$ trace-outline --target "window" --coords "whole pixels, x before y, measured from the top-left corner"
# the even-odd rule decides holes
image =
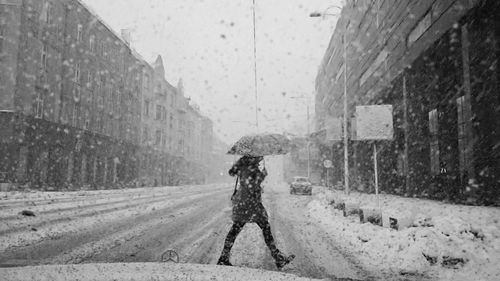
[[[145,100],[144,105],[144,114],[147,118],[149,115],[149,105],[150,107],[149,103],[150,104],[149,100]]]
[[[93,35],[91,35],[89,41],[89,48],[91,53],[95,53],[95,36]]]
[[[3,53],[5,38],[5,29],[4,25],[0,25],[0,54]]]
[[[457,114],[458,136],[459,159],[460,171],[461,175],[464,175],[468,170],[471,164],[471,160],[472,156],[468,148],[469,143],[468,142],[468,135],[469,135],[467,123],[470,119],[466,116],[470,116],[467,108],[465,102],[465,98],[466,97],[462,96],[457,99]]]
[[[155,145],[160,145],[161,141],[161,131],[159,130],[157,130],[155,136]]]
[[[145,89],[149,89],[149,76],[147,73],[144,78],[144,87]]]
[[[45,16],[45,22],[48,24],[52,24],[53,20],[52,15],[52,8],[53,10],[52,4],[51,2],[47,2],[46,4],[45,2],[46,7]]]
[[[44,104],[44,98],[43,93],[42,91],[38,91],[38,95],[37,95],[35,113],[35,118],[39,118],[41,119],[43,118]]]
[[[156,108],[156,120],[161,120],[162,112],[162,107],[159,105],[157,105]]]
[[[92,84],[93,77],[93,73],[90,71],[88,71],[87,74],[87,87],[89,87],[90,88]]]
[[[429,122],[430,144],[430,154],[431,174],[436,175],[440,174],[439,140],[439,132],[438,123],[439,125],[438,117],[438,113],[437,108],[429,112]]]
[[[89,129],[90,125],[90,114],[88,110],[86,110],[85,115],[84,129],[87,130]]]
[[[166,146],[166,139],[164,130],[162,130],[162,137],[163,135],[162,140],[162,147],[165,148]]]
[[[48,47],[45,43],[42,48],[40,61],[41,63],[41,67],[43,71],[46,71],[47,69],[47,61],[48,51]]]
[[[106,85],[106,76],[105,74],[101,74],[100,78],[102,86],[105,87]]]
[[[109,103],[111,106],[111,108],[112,112],[117,113],[117,104],[118,102],[116,96],[117,96],[115,91],[113,90],[112,90],[109,97],[110,98]]]
[[[77,85],[74,90],[74,100],[75,102],[79,102],[81,97],[81,90],[80,86]]]
[[[78,62],[75,67],[74,74],[74,82],[76,83],[80,83],[80,65]]]
[[[97,88],[96,92],[97,96],[97,104],[98,106],[102,106],[103,105],[102,102],[103,102],[102,97],[102,87],[100,81],[98,81],[97,84]]]
[[[48,1],[46,1],[43,3],[42,10],[40,13],[40,19],[43,23],[48,24],[52,24],[53,20],[52,15],[52,9],[53,11],[52,3]]]
[[[98,43],[98,51],[99,55],[103,56],[104,52],[104,44],[105,43],[102,42]]]
[[[169,125],[170,129],[173,129],[173,125],[174,121],[172,113],[170,114],[170,118]]]
[[[108,46],[107,42],[103,42],[103,56],[107,56],[108,54]]]
[[[78,24],[77,27],[77,42],[81,42],[82,39],[83,27],[81,24]]]
[[[148,129],[146,126],[143,131],[143,136],[144,142],[147,142],[148,140],[148,133],[149,135],[148,130]]]
[[[103,119],[102,114],[99,114],[97,118],[97,130],[98,132],[102,132],[103,130]]]
[[[114,123],[114,119],[112,117],[108,117],[108,121],[106,125],[107,131],[106,129],[106,133],[108,136],[112,136],[115,128]]]
[[[72,125],[73,127],[77,127],[78,123],[78,121],[80,113],[80,109],[79,104],[75,103],[73,104],[72,121]]]

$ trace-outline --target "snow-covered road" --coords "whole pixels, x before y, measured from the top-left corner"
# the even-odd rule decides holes
[[[109,262],[150,262],[159,261],[164,250],[172,249],[179,253],[181,263],[215,264],[222,247],[225,236],[231,225],[229,200],[232,190],[232,185],[218,185],[174,187],[103,191],[86,191],[70,193],[2,193],[0,203],[0,265],[4,267],[28,265]],[[265,188],[264,201],[270,215],[272,228],[280,248],[286,253],[293,253],[298,257],[284,271],[303,277],[360,280],[370,279],[371,275],[360,268],[355,260],[339,250],[339,246],[309,215],[307,205],[313,197],[290,195],[285,185]],[[271,270],[276,270],[269,252],[266,247],[260,230],[255,224],[246,225],[235,243],[231,258],[234,265]],[[24,210],[33,211],[36,216],[24,216],[18,213]]]

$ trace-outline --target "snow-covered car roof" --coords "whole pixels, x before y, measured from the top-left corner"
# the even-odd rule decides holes
[[[98,264],[51,265],[5,268],[0,268],[0,276],[2,276],[2,280],[11,281],[21,280],[26,281],[34,280],[39,281],[77,280],[84,281],[91,280],[95,281],[120,280],[150,281],[155,280],[161,280],[224,281],[250,280],[261,281],[278,281],[285,280],[294,281],[319,280],[299,277],[286,273],[239,267],[232,267],[211,265],[191,264],[161,263],[97,263]]]

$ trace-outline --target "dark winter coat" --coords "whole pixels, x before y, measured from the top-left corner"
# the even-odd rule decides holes
[[[233,206],[232,219],[235,222],[252,222],[267,221],[268,217],[267,213],[262,203],[261,195],[262,191],[261,183],[265,178],[267,174],[265,170],[261,172],[258,166],[258,162],[248,163],[242,163],[239,161],[229,170],[229,174],[233,176],[239,176],[239,186],[232,199]]]

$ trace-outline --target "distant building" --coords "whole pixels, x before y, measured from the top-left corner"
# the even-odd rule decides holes
[[[319,154],[317,144],[306,137],[293,137],[292,140],[291,152],[283,156],[283,170],[284,180],[287,182],[291,182],[295,176],[309,177],[310,181],[315,184],[321,184],[322,158]],[[308,168],[309,170],[309,176],[308,173]]]
[[[161,56],[152,64],[148,63],[130,48],[130,34],[125,29],[122,36],[118,35],[84,4],[78,0],[9,0],[0,2],[0,132],[0,182],[9,182],[43,188],[78,187],[85,186],[96,188],[128,185],[161,185],[199,182],[188,175],[192,166],[196,166],[199,159],[193,156],[195,152],[202,158],[210,153],[201,141],[191,142],[196,127],[199,137],[205,125],[211,128],[199,113],[188,121],[186,113],[192,110],[181,89],[176,88],[166,81]],[[210,143],[212,134],[205,131],[206,140]],[[186,151],[186,141],[191,144]]]
[[[228,170],[232,167],[233,163],[241,156],[229,155],[228,156],[227,152],[231,146],[219,139],[216,135],[213,140],[213,147],[209,162],[210,174],[209,182],[230,182],[234,180],[234,178],[231,178],[228,174]]]
[[[347,1],[325,54],[316,79],[316,129],[324,131],[328,118],[343,118],[344,73],[347,75],[348,121],[352,119],[356,105],[393,104],[394,141],[380,142],[379,175],[381,189],[386,192],[483,204],[499,204],[500,194],[500,147],[498,143],[500,135],[499,63],[500,35],[498,28],[500,21],[500,2],[491,0],[454,0],[446,1],[435,0],[431,1]],[[373,190],[373,165],[371,143],[351,140],[349,144],[350,152],[349,159],[351,187],[364,190]],[[334,163],[338,182],[342,180],[343,147],[341,142],[337,145],[322,146],[321,150],[329,155]],[[349,121],[349,132],[354,127]],[[345,45],[347,61],[344,56]]]

